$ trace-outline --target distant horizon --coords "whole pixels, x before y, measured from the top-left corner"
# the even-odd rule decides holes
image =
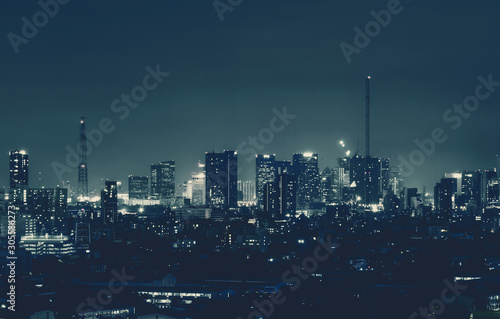
[[[117,179],[101,177],[97,179],[102,182],[95,183],[96,178],[92,178],[92,166],[88,165],[90,171],[89,184],[89,191],[96,191],[98,192],[104,188],[104,180],[122,182],[122,190],[126,190],[128,193],[128,176],[147,176],[150,180],[151,174],[151,165],[156,163],[152,162],[147,168],[150,172],[147,174],[126,174],[123,179]],[[488,168],[463,169],[452,172],[452,171],[443,172],[441,177],[437,178],[434,185],[423,185],[417,186],[408,184],[403,177],[403,181],[406,188],[417,188],[420,193],[423,193],[424,186],[427,189],[432,189],[446,173],[462,173],[466,171],[487,170],[492,170],[496,171],[497,167],[493,166]],[[31,168],[32,164],[32,158],[28,149],[23,148],[19,148],[8,151],[7,154],[11,151],[19,150],[20,151],[25,151],[29,157],[29,180],[30,188],[55,188],[63,185],[57,184],[52,185],[46,184],[33,186],[33,183],[39,183],[38,179],[33,180],[33,173]],[[166,159],[158,161],[158,162],[175,160],[176,170],[176,187],[181,184],[190,180],[190,174],[197,172],[194,168],[189,174],[189,178],[180,180],[178,176],[177,169],[179,162],[175,159]],[[249,171],[254,175],[253,178],[241,178],[238,173],[238,180],[245,181],[255,181],[255,160],[246,166],[251,166],[253,163],[253,170],[248,168],[243,176],[248,176]],[[71,186],[75,192],[78,186],[77,175],[78,173],[76,169],[69,179],[64,179],[70,181]],[[273,153],[263,153],[255,155],[275,155],[277,160],[287,160],[292,161],[292,157],[288,158],[282,158]],[[339,167],[337,165],[320,167],[320,160],[318,163],[320,173],[322,172],[327,168],[334,169]],[[243,160],[239,155],[238,157],[239,173],[241,173],[240,165]],[[320,152],[311,151],[313,153],[318,155],[318,161],[321,157]],[[296,152],[291,154],[304,154],[309,152]],[[10,188],[5,185],[1,187],[7,190]],[[93,184],[102,184],[99,186],[90,187]],[[395,167],[390,160],[390,168]],[[199,161],[199,163],[205,164],[204,159]],[[372,156],[372,157],[381,159],[387,157],[380,157]],[[225,151],[223,150],[215,151],[216,153]],[[6,162],[8,162],[8,155],[6,157]],[[355,154],[349,157],[357,156]],[[337,163],[338,157],[334,163]],[[233,149],[225,149],[231,151]],[[203,153],[211,153],[212,151]],[[358,156],[364,157],[362,154]],[[38,176],[38,173],[34,176]],[[42,171],[42,176],[44,175]]]

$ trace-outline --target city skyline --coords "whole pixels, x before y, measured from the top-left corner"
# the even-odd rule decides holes
[[[89,192],[99,193],[104,187],[104,181],[116,181],[122,183],[122,192],[129,192],[129,179],[131,176],[136,177],[142,177],[151,178],[151,171],[155,165],[158,166],[158,164],[150,163],[146,169],[150,172],[145,174],[125,173],[121,174],[122,178],[107,178],[103,177],[96,180],[91,180],[92,185],[96,186],[93,188],[89,188]],[[63,184],[70,180],[70,185],[77,194],[78,186],[78,169],[74,169],[73,174],[65,174],[65,178],[61,183],[57,183],[52,185],[40,183],[41,176],[40,172],[31,172],[29,175],[35,174],[31,178],[33,187],[42,188],[67,187]],[[483,167],[471,169],[467,168],[459,168],[453,171],[450,170],[441,172],[434,182],[432,182],[428,185],[421,185],[421,186],[405,183],[405,187],[416,188],[420,191],[427,189],[431,189],[438,180],[446,174],[455,173],[461,173],[466,171],[483,170],[498,170],[500,161],[498,161],[498,154],[495,158],[495,164],[489,167]],[[252,170],[254,174],[238,169],[238,181],[254,181],[258,178],[255,172],[255,161],[250,164],[246,165],[247,169]],[[189,175],[186,179],[182,179],[175,172],[176,160],[170,160],[166,161],[160,161],[159,164],[170,162],[174,163],[174,182],[176,185],[188,182],[197,171],[201,160],[199,160],[195,168],[190,171]],[[270,156],[278,162],[286,161],[291,162],[294,154],[314,154],[311,152],[305,152],[303,153],[294,153],[290,156],[282,160],[274,154],[256,154],[255,158],[266,156]],[[322,167],[318,165],[320,173],[327,169],[338,169],[339,165],[334,163],[334,165]],[[22,149],[16,149],[7,153],[24,153],[23,156],[30,156],[29,151]],[[390,167],[395,169],[405,167],[397,165],[397,160],[390,159]],[[352,158],[358,156],[358,153],[354,154],[350,150],[350,156],[336,158],[333,162],[337,162],[343,158]],[[8,190],[10,178],[7,173],[7,183],[1,186],[4,190]],[[238,166],[244,160],[238,159]],[[388,158],[385,157],[379,157],[380,160]],[[406,181],[406,177],[403,176],[403,180]],[[177,193],[174,189],[171,193]],[[241,178],[242,174],[246,178]],[[321,157],[318,154],[318,159]]]
[[[369,1],[291,0],[74,1],[70,0],[4,1],[0,6],[0,53],[0,102],[4,114],[0,118],[0,251],[0,318],[254,319],[337,318],[395,318],[484,319],[500,316],[500,136],[497,132],[500,109],[500,74],[497,70],[500,2],[384,0]]]

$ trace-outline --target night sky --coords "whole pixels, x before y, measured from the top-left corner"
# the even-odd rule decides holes
[[[66,146],[75,147],[78,140],[79,116],[86,116],[89,130],[97,127],[102,118],[109,118],[116,128],[88,156],[89,188],[101,188],[101,178],[126,181],[128,175],[149,175],[151,162],[176,159],[177,183],[186,180],[207,151],[233,149],[268,126],[275,108],[297,115],[260,153],[275,153],[278,159],[291,159],[293,152],[319,152],[320,168],[336,166],[336,158],[342,155],[337,143],[342,138],[350,150],[364,152],[364,84],[366,75],[372,75],[372,155],[382,157],[406,157],[417,147],[413,140],[429,138],[434,128],[442,128],[449,138],[407,179],[407,186],[432,188],[444,173],[467,169],[494,168],[500,137],[497,131],[499,117],[500,87],[454,131],[442,118],[445,111],[474,93],[480,75],[500,81],[499,58],[500,3],[496,1],[401,1],[402,10],[360,54],[354,54],[348,64],[339,46],[342,41],[353,44],[355,26],[362,28],[373,19],[369,11],[386,9],[389,1],[273,0],[245,0],[231,12],[226,12],[221,23],[211,0],[145,1],[70,1],[26,44],[20,44],[17,55],[6,36],[11,32],[22,35],[23,15],[30,20],[40,7],[35,0],[1,2],[0,18],[1,42],[0,129],[1,136],[0,185],[8,187],[8,150],[26,149],[30,156],[30,187],[54,187],[58,182],[51,165],[55,161],[65,164]],[[113,101],[142,83],[148,65],[154,68],[159,64],[161,71],[171,73],[123,120],[110,108]],[[243,179],[254,179],[254,161],[240,152]],[[64,175],[76,187],[77,173]],[[42,183],[38,181],[38,172],[42,172]]]

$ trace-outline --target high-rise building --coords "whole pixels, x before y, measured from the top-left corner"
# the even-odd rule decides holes
[[[277,203],[276,207],[277,209],[277,213],[274,217],[277,219],[283,219],[287,216],[295,216],[296,211],[297,195],[296,197],[297,189],[297,178],[293,175],[287,172],[288,170],[278,172],[276,183]]]
[[[293,156],[293,162],[292,166],[294,175],[297,179],[297,190],[296,194],[297,198],[297,209],[299,210],[308,208],[311,203],[320,201],[321,197],[320,193],[320,180],[318,162],[318,154],[312,153],[295,153]]]
[[[381,189],[381,194],[385,191],[390,190],[390,162],[389,158],[382,158],[380,159],[381,171],[381,183],[380,181]]]
[[[434,189],[434,203],[436,214],[441,218],[448,220],[452,217],[454,208],[455,197],[456,191],[456,179],[452,178],[442,178],[440,182],[437,183]]]
[[[417,188],[404,188],[402,199],[402,205],[404,210],[410,210],[418,208],[419,200],[418,192]]]
[[[49,212],[54,210],[54,189],[38,188],[32,188],[28,190],[28,211],[33,214],[38,215],[44,215],[49,214]]]
[[[255,182],[253,181],[243,181],[239,180],[238,183],[238,194],[241,194],[241,200],[246,202],[250,202],[255,200],[255,195],[256,189]]]
[[[146,176],[129,176],[129,199],[148,199],[149,182],[149,178]]]
[[[257,201],[258,207],[263,208],[264,192],[264,187],[266,183],[274,183],[276,176],[276,166],[275,155],[256,155],[256,181],[255,183],[256,187],[256,191]]]
[[[465,171],[462,175],[462,191],[463,201],[464,206],[466,204],[478,206],[480,203],[480,184],[479,173],[476,171]]]
[[[204,169],[206,165],[199,163],[198,166],[200,170],[199,172],[192,172],[192,185],[191,204],[194,206],[204,206],[206,203],[206,177]]]
[[[341,202],[349,200],[349,192],[346,190],[349,190],[351,184],[350,181],[350,175],[349,171],[350,167],[350,157],[345,157],[343,158],[338,158],[337,191],[337,201]]]
[[[389,187],[393,194],[399,195],[403,189],[403,180],[401,175],[402,171],[400,167],[398,166],[394,166],[390,168],[390,176],[389,181],[390,179],[390,185]]]
[[[499,188],[496,170],[482,170],[478,171],[479,176],[480,180],[480,208],[485,208],[490,205],[498,202],[499,196]]]
[[[212,208],[220,209],[237,208],[237,181],[238,171],[237,152],[227,150],[222,153],[206,153],[206,163],[205,167],[206,171],[206,203]]]
[[[10,188],[17,188],[28,187],[28,156],[27,152],[23,150],[19,151],[20,150],[16,150],[9,153],[10,159]]]
[[[263,209],[268,215],[274,219],[285,219],[286,217],[295,216],[296,212],[296,205],[297,199],[296,195],[297,187],[297,180],[295,176],[289,173],[287,169],[284,170],[278,169],[276,178],[274,182],[266,183],[264,186]]]
[[[370,157],[355,156],[350,159],[350,183],[354,186],[357,197],[361,198],[361,202],[370,205],[379,203],[380,194],[381,170],[381,164],[379,159]]]
[[[105,181],[105,188],[101,192],[101,207],[103,222],[107,224],[116,222],[118,218],[118,202],[117,181]]]
[[[335,189],[335,171],[327,167],[321,173],[321,201],[324,203],[330,203],[334,202],[336,190]]]
[[[15,205],[20,208],[26,208],[28,204],[28,199],[29,191],[27,186],[20,188],[10,188],[9,191],[9,201],[10,203]]]
[[[33,233],[42,235],[49,234],[53,234],[53,235],[65,233],[67,232],[67,219],[68,189],[58,187],[57,189],[47,188],[33,188],[27,189],[26,206],[27,208],[26,213],[30,215],[34,222],[34,229]]]
[[[171,198],[175,196],[175,161],[173,160],[171,161],[166,161],[151,165],[151,197],[155,199],[164,199]]]

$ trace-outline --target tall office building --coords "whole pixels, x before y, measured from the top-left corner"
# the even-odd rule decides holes
[[[203,170],[200,172],[192,172],[192,185],[191,204],[194,206],[204,206],[206,203],[206,176],[204,171],[205,165],[199,164],[199,168]]]
[[[465,171],[462,175],[462,193],[463,201],[462,199],[463,204],[473,205],[478,206],[480,205],[480,182],[479,173],[476,171]]]
[[[288,216],[295,216],[296,210],[297,194],[297,178],[293,175],[287,172],[288,170],[278,172],[276,183],[277,192],[277,213],[274,217],[277,219],[282,219]]]
[[[171,161],[166,161],[151,165],[151,197],[155,199],[164,199],[171,198],[175,196],[175,161],[173,160]]]
[[[295,216],[296,212],[296,205],[297,199],[296,195],[297,187],[297,180],[295,176],[291,174],[286,170],[282,171],[278,169],[275,181],[264,184],[263,211],[265,212],[274,219],[285,219],[286,217]]]
[[[448,220],[452,217],[454,208],[455,197],[456,191],[456,179],[452,178],[442,178],[440,182],[437,183],[434,189],[434,203],[436,214],[441,218]]]
[[[28,190],[28,211],[33,214],[38,215],[42,215],[49,214],[49,212],[54,210],[54,189],[42,188],[32,188]]]
[[[9,191],[9,201],[12,205],[13,204],[22,209],[27,208],[28,202],[28,193],[29,191],[27,186],[25,186],[21,188],[10,188]]]
[[[402,204],[402,208],[405,210],[410,210],[415,209],[418,207],[419,201],[419,197],[417,188],[404,188],[402,199],[401,198]]]
[[[390,162],[389,158],[382,158],[380,159],[381,171],[381,180],[380,184],[381,188],[381,192],[379,193],[383,194],[384,191],[386,191],[390,190]]]
[[[355,156],[350,159],[350,179],[351,185],[355,186],[356,196],[360,198],[362,203],[370,205],[379,203],[380,193],[381,185],[380,187],[381,179],[381,163],[379,159],[370,157]]]
[[[273,183],[276,178],[276,166],[275,155],[256,155],[256,191],[257,201],[258,207],[263,208],[264,192],[264,187],[266,183]]]
[[[238,199],[247,202],[253,201],[255,200],[256,186],[254,181],[243,181],[239,180],[238,183],[238,194],[241,194],[241,199]]]
[[[129,176],[129,199],[148,199],[149,182],[149,178],[146,176]]]
[[[222,153],[206,153],[206,163],[205,167],[206,171],[206,203],[213,208],[220,209],[237,208],[237,181],[238,171],[237,152],[227,150]]]
[[[68,199],[68,189],[64,188],[57,187],[54,191],[55,191],[54,202],[54,206],[55,214],[59,216],[66,216],[67,211]]]
[[[293,154],[293,165],[292,163],[293,173],[297,179],[297,190],[296,194],[297,198],[297,209],[299,210],[308,208],[311,203],[320,201],[321,197],[320,186],[320,177],[318,165],[318,154],[309,153],[297,154]]]
[[[46,235],[44,234],[58,235],[67,232],[67,219],[68,189],[58,187],[57,189],[47,188],[31,188],[27,190],[27,212],[34,220],[35,234]]]
[[[20,150],[22,151],[17,150],[9,152],[10,160],[10,188],[17,188],[28,187],[28,155],[26,151]]]
[[[402,170],[399,166],[394,166],[390,168],[390,172],[389,183],[390,183],[389,188],[393,194],[399,195],[403,189],[403,185]]]
[[[334,202],[336,190],[335,189],[335,171],[327,167],[321,173],[321,201],[325,203],[330,203]]]
[[[478,172],[480,180],[480,208],[485,208],[489,206],[498,202],[499,196],[499,187],[497,178],[497,174],[495,170],[479,170]]]
[[[342,158],[338,158],[338,164],[337,183],[336,181],[337,187],[337,201],[341,202],[349,200],[350,192],[348,191],[351,184],[350,181],[350,175],[349,171],[350,167],[350,157],[344,157]]]
[[[117,221],[118,215],[118,202],[117,181],[105,181],[105,188],[101,192],[101,210],[102,214],[103,222],[107,224],[114,223]]]

